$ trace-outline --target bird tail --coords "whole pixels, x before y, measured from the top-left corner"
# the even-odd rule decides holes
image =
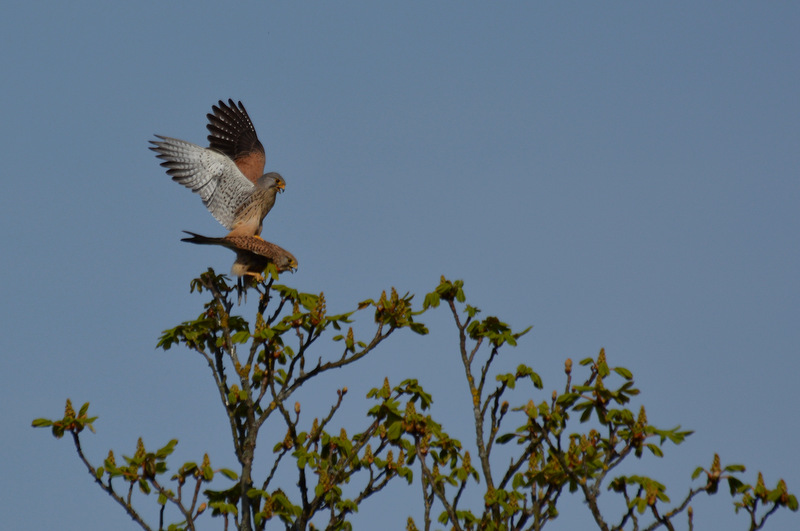
[[[197,244],[219,245],[224,238],[219,238],[209,237],[201,235],[188,231],[182,231],[185,233],[190,235],[191,237],[186,238],[182,238],[181,241]]]

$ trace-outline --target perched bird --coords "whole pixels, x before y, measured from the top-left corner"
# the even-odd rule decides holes
[[[276,194],[285,190],[285,181],[277,172],[262,174],[265,162],[264,150],[241,101],[237,106],[229,99],[230,107],[220,101],[218,106],[212,106],[214,113],[208,115],[211,147],[205,148],[183,140],[157,135],[158,140],[150,142],[154,151],[173,180],[198,193],[211,214],[230,231],[228,236],[260,236],[264,219],[275,203]]]
[[[257,281],[263,281],[263,272],[269,263],[273,263],[279,272],[297,269],[298,265],[297,261],[293,255],[279,246],[255,236],[244,236],[208,237],[187,231],[183,231],[192,237],[183,238],[182,241],[198,244],[219,245],[233,250],[236,254],[236,259],[230,272],[237,277],[252,277]]]

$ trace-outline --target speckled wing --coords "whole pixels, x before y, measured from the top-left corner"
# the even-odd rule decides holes
[[[182,241],[198,244],[219,245],[233,250],[237,255],[232,271],[236,276],[251,275],[256,276],[262,272],[270,262],[275,264],[278,271],[292,270],[297,268],[297,261],[292,254],[279,246],[255,236],[228,236],[221,238],[203,236],[189,231],[183,231],[192,237],[182,239]]]
[[[274,263],[279,271],[283,271],[297,268],[297,262],[294,256],[284,249],[273,243],[269,242],[257,237],[247,236],[230,236],[225,239],[230,245],[225,246],[236,251],[238,256],[236,261],[242,261],[242,257],[246,258],[248,254],[252,255],[252,261],[259,272],[264,270],[266,266],[259,258],[263,258],[270,262]],[[252,267],[248,267],[248,271],[253,271]]]
[[[154,145],[150,149],[158,153],[157,158],[162,159],[162,163],[173,180],[199,194],[204,204],[215,218],[224,226],[230,230],[242,222],[242,214],[249,214],[249,207],[253,202],[254,184],[246,178],[231,159],[222,153],[178,139],[156,135],[159,140],[150,142]],[[261,218],[256,220],[256,225],[260,222]]]
[[[263,173],[265,165],[265,150],[258,138],[254,127],[241,101],[236,103],[230,98],[227,104],[220,100],[217,105],[212,106],[213,113],[207,113],[210,148],[219,151],[232,159],[240,170],[251,182],[255,182]]]

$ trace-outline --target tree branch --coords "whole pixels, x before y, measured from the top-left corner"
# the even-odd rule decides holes
[[[84,464],[95,482],[107,493],[120,505],[125,509],[129,516],[145,530],[152,531],[152,528],[148,526],[135,510],[130,503],[130,495],[127,502],[115,492],[111,486],[109,477],[109,485],[104,485],[98,476],[97,471],[89,462],[83,453],[78,433],[73,430],[71,432],[76,450],[81,460]]]

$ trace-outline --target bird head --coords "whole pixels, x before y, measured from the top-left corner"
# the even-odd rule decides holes
[[[259,178],[256,184],[257,188],[270,189],[274,189],[281,194],[285,189],[285,181],[279,173],[271,172],[263,175]]]
[[[298,264],[297,261],[293,255],[287,251],[276,259],[275,264],[279,271],[280,272],[287,271],[287,270],[292,272],[298,268]]]

